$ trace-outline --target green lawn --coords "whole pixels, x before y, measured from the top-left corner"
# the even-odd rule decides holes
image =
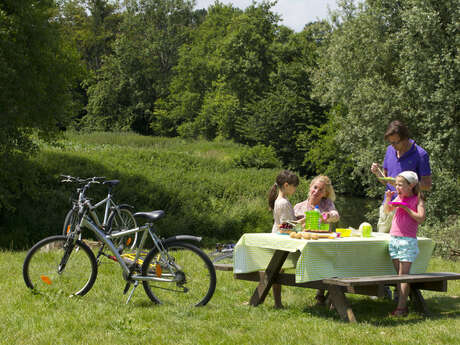
[[[427,305],[433,314],[428,318],[412,312],[407,318],[398,319],[386,316],[395,307],[392,303],[361,296],[349,296],[358,321],[357,325],[342,322],[335,311],[330,312],[314,305],[314,290],[289,287],[283,287],[284,310],[274,310],[272,297],[268,296],[264,305],[252,307],[245,304],[255,288],[255,283],[235,280],[230,272],[217,272],[218,283],[215,295],[207,306],[199,308],[179,308],[153,305],[140,285],[129,305],[125,304],[127,296],[121,295],[124,286],[119,267],[106,259],[99,268],[98,280],[92,290],[82,298],[73,297],[35,295],[25,287],[22,277],[22,268],[25,252],[2,251],[0,255],[0,268],[4,278],[0,283],[0,309],[0,344],[232,344],[420,344],[460,344],[460,281],[448,282],[448,293],[424,292]],[[428,271],[460,272],[460,263],[433,258]]]

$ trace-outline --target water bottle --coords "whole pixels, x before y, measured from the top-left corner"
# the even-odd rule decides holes
[[[320,213],[319,208],[317,205],[314,210],[305,212],[305,222],[306,230],[317,230],[319,229],[320,219],[321,214]]]
[[[316,205],[314,209],[314,210],[318,215],[317,228],[315,228],[319,230],[321,227],[321,218],[322,216],[318,205]],[[316,219],[316,216],[315,217]]]

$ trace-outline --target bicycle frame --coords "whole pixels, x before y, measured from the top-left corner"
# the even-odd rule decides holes
[[[97,226],[101,228],[105,228],[108,224],[108,220],[110,208],[112,207],[117,210],[117,205],[113,202],[111,193],[109,191],[109,193],[106,198],[105,198],[94,205],[92,205],[89,201],[88,206],[88,210],[91,216],[91,217]],[[104,204],[105,202],[105,206],[104,217],[102,223],[101,222],[96,212],[95,211],[98,207]]]
[[[149,276],[134,275],[130,276],[132,272],[123,259],[111,239],[139,232],[144,232],[140,243],[136,251],[136,255],[134,261],[136,263],[139,257],[149,233],[155,245],[159,252],[163,253],[165,252],[160,240],[152,231],[153,225],[149,223],[145,225],[132,229],[122,231],[108,235],[102,232],[88,215],[84,214],[80,224],[80,228],[83,227],[87,228],[93,232],[99,240],[107,246],[112,253],[123,270],[124,276],[135,281],[173,281],[175,280]]]

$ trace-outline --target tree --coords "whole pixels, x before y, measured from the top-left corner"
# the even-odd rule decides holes
[[[388,122],[397,118],[407,123],[415,140],[429,152],[433,169],[434,187],[429,199],[428,211],[432,219],[446,219],[449,215],[458,213],[460,192],[459,183],[460,135],[458,125],[460,119],[457,104],[459,97],[458,21],[460,8],[457,1],[451,0],[442,1],[402,0],[396,2],[389,0],[369,0],[355,6],[353,1],[340,1],[341,7],[328,45],[323,49],[315,79],[315,92],[322,101],[332,107],[331,122],[340,124],[340,130],[336,132],[336,142],[352,160],[354,168],[350,173],[358,185],[362,185],[370,196],[375,196],[381,192],[374,179],[368,172],[372,161],[382,160],[386,144],[383,140],[383,134]],[[447,199],[445,193],[449,189]]]
[[[59,133],[59,129],[68,122],[73,108],[70,90],[74,87],[74,83],[81,71],[78,66],[78,54],[63,38],[56,21],[57,9],[53,0],[5,0],[0,3],[0,161],[2,167],[0,175],[0,217],[2,209],[12,209],[14,201],[21,198],[22,186],[33,173],[18,169],[18,166],[25,166],[22,155],[31,154],[36,148],[31,135],[34,134],[46,140],[53,140]]]
[[[119,34],[113,45],[113,54],[105,58],[102,67],[98,72],[95,83],[91,85],[88,90],[89,99],[88,106],[88,114],[84,119],[86,126],[107,130],[116,129],[131,129],[144,134],[151,133],[149,126],[150,118],[155,108],[154,104],[157,99],[164,97],[168,94],[169,83],[172,76],[172,67],[176,64],[178,48],[187,40],[190,29],[195,25],[198,17],[193,13],[193,1],[186,0],[182,1],[172,0],[163,1],[157,0],[131,0],[126,2],[126,10]]]
[[[41,137],[52,138],[58,131],[60,126],[67,122],[72,103],[69,91],[80,71],[78,67],[78,57],[74,49],[63,40],[58,25],[54,19],[57,13],[57,8],[52,0],[39,1],[23,0],[5,0],[0,5],[0,127],[3,133],[0,137],[0,153],[15,151],[30,152],[34,146],[28,135],[36,130]]]
[[[171,85],[170,98],[164,102],[165,109],[156,112],[152,125],[157,128],[163,123],[171,122],[178,131],[171,131],[171,135],[178,133],[183,136],[192,136],[203,135],[211,139],[218,135],[238,140],[236,125],[241,119],[241,112],[245,105],[267,87],[270,73],[274,67],[273,55],[269,49],[275,33],[277,17],[270,11],[271,3],[263,2],[257,7],[254,3],[244,11],[217,2],[208,9],[206,20],[193,32],[191,42],[180,48],[180,56]],[[219,102],[223,102],[217,115],[210,114],[219,108]],[[210,128],[218,129],[212,135]]]

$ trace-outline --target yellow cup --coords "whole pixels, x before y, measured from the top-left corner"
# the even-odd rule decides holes
[[[351,233],[351,229],[341,228],[337,228],[336,231],[336,233],[340,233],[340,237],[350,237]]]

